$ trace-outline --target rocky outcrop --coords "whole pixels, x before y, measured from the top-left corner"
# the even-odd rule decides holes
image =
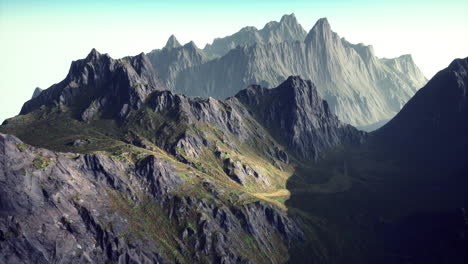
[[[270,130],[273,135],[280,141],[285,141],[290,150],[298,155],[307,159],[318,159],[323,151],[337,145],[355,143],[359,142],[363,139],[364,134],[353,127],[343,123],[331,112],[327,102],[321,99],[316,88],[311,81],[305,81],[297,76],[291,76],[277,88],[271,89],[263,88],[259,86],[250,86],[249,88],[238,93],[235,97],[241,102],[254,112],[255,117]]]
[[[203,50],[209,57],[217,57],[222,56],[238,46],[250,46],[258,43],[262,44],[269,43],[279,43],[286,42],[303,41],[306,35],[306,32],[298,22],[294,14],[284,15],[279,22],[273,21],[267,23],[260,31],[254,27],[245,27],[238,32],[230,36],[227,36],[223,38],[216,38],[212,44],[207,44]]]
[[[150,193],[156,197],[161,197],[169,192],[176,190],[178,186],[182,183],[182,179],[174,173],[174,168],[169,162],[159,158],[153,155],[150,155],[136,164],[136,172],[145,182],[148,189],[146,192]]]
[[[111,117],[123,117],[132,109],[138,109],[145,100],[148,95],[155,91],[164,89],[164,87],[158,79],[158,75],[152,66],[145,54],[118,60],[112,59],[109,55],[100,53],[93,49],[89,55],[84,59],[73,62],[66,78],[61,82],[50,87],[42,92],[37,96],[24,104],[20,114],[26,114],[39,108],[43,105],[63,107],[72,107],[78,109],[78,114],[82,120],[89,121],[100,116]]]
[[[268,179],[252,168],[249,165],[243,164],[238,160],[234,160],[231,158],[226,158],[223,162],[224,171],[231,179],[242,185],[246,185],[249,180],[260,181],[258,180],[268,181]]]

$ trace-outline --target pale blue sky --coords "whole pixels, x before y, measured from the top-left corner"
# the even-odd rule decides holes
[[[248,24],[261,29],[266,22],[280,19],[282,15],[294,13],[307,32],[318,18],[327,17],[334,31],[354,43],[372,44],[378,57],[392,57],[410,53],[428,78],[449,64],[455,57],[468,57],[468,1],[453,0],[439,1],[404,1],[332,0],[324,1],[302,0],[277,1],[271,0],[252,1],[242,0],[228,2],[208,0],[191,1],[183,0],[162,1],[114,0],[101,1],[95,0],[68,1],[48,0],[0,0],[0,88],[0,121],[18,113],[24,101],[29,99],[35,87],[47,88],[63,79],[68,71],[71,61],[85,57],[93,47],[116,58],[150,51],[163,46],[170,35],[174,33],[182,44],[192,40],[201,48],[214,38],[232,34]]]

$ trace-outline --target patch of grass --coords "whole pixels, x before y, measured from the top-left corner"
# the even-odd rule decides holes
[[[19,151],[20,149],[20,152],[24,152],[27,148],[27,144],[21,143],[23,144],[18,144],[16,145]]]
[[[36,157],[33,161],[33,166],[37,169],[43,169],[49,166],[51,159],[49,157],[39,156],[40,157]]]

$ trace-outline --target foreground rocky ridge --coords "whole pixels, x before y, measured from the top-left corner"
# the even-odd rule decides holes
[[[5,263],[50,263],[54,262],[79,263],[87,262],[96,263],[112,262],[125,263],[191,263],[195,262],[238,263],[269,263],[268,258],[275,255],[279,262],[283,256],[278,256],[278,246],[283,244],[283,253],[291,242],[302,238],[302,233],[295,222],[286,217],[285,213],[263,202],[255,202],[234,207],[218,199],[176,195],[177,191],[183,189],[188,184],[168,161],[151,155],[135,164],[102,155],[82,155],[54,152],[29,146],[13,136],[0,134],[0,151],[1,177],[0,260]],[[213,189],[213,193],[223,191]]]

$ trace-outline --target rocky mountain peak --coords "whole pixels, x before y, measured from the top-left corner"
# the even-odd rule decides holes
[[[174,35],[171,35],[167,41],[165,47],[163,47],[168,49],[170,48],[174,48],[181,47],[181,45]]]
[[[290,76],[281,84],[277,87],[272,89],[268,89],[257,85],[251,86],[247,89],[240,91],[235,97],[243,104],[252,110],[258,119],[275,135],[279,138],[286,139],[288,148],[302,158],[309,159],[319,159],[323,151],[328,148],[339,144],[353,142],[359,142],[361,138],[364,134],[353,127],[342,123],[331,111],[326,101],[322,100],[318,94],[316,87],[310,80],[304,80],[297,76]]]
[[[308,42],[312,41],[314,39],[319,37],[323,38],[327,38],[328,35],[329,37],[332,33],[331,27],[327,19],[328,18],[320,18],[315,24],[306,37],[305,41]]]
[[[319,31],[319,30],[324,31],[330,31],[331,29],[331,27],[329,23],[327,18],[325,16],[324,18],[320,18],[315,24],[312,29],[312,30]]]
[[[184,45],[184,47],[194,49],[198,49],[198,48],[194,42],[195,41],[191,41],[187,43]]]
[[[277,88],[282,89],[287,89],[295,91],[307,89],[307,90],[316,91],[315,87],[314,86],[310,80],[304,80],[299,76],[290,76]]]
[[[288,14],[283,15],[280,20],[280,23],[287,24],[298,24],[297,18],[296,17],[294,13],[292,13],[288,15]]]
[[[37,97],[38,95],[44,90],[38,87],[36,87],[34,91],[31,99],[33,99]]]
[[[96,60],[100,58],[102,54],[98,52],[94,47],[87,56],[85,60],[87,61],[91,61]]]

